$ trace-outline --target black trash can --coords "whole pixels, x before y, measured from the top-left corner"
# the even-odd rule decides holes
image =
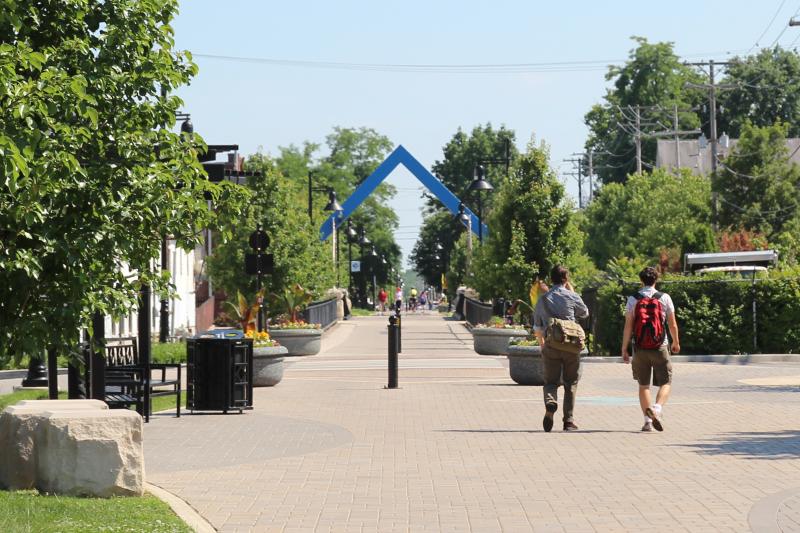
[[[199,337],[187,340],[187,408],[191,411],[239,411],[252,409],[253,379],[253,340],[244,338],[241,331],[226,330],[222,333],[210,332]]]

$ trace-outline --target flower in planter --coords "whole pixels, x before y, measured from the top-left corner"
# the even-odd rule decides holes
[[[305,321],[301,320],[291,321],[290,319],[285,321],[280,321],[276,324],[270,326],[270,329],[321,329],[321,324],[306,323]]]
[[[313,293],[303,288],[300,284],[297,284],[284,290],[282,294],[271,293],[269,296],[271,306],[274,307],[282,308],[283,314],[287,316],[288,322],[300,322],[299,315],[313,300]]]
[[[538,340],[534,337],[529,337],[525,338],[519,338],[512,340],[509,344],[513,346],[521,346],[525,347],[538,346]]]
[[[265,331],[259,332],[254,331],[256,330],[251,330],[245,333],[246,338],[253,339],[254,343],[254,347],[275,347],[281,345],[275,340],[270,338],[269,333]]]

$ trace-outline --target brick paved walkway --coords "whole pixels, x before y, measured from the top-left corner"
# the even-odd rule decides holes
[[[148,480],[184,498],[221,531],[634,531],[749,531],[748,514],[755,503],[779,492],[800,488],[800,396],[796,386],[762,387],[739,382],[746,379],[800,375],[800,364],[727,365],[691,363],[677,365],[673,400],[665,408],[665,432],[643,434],[629,367],[619,364],[585,364],[576,413],[579,433],[542,433],[541,388],[517,386],[509,379],[505,359],[476,355],[471,349],[471,335],[458,323],[431,316],[405,317],[399,390],[385,390],[386,318],[359,318],[339,325],[325,337],[323,354],[294,361],[279,386],[256,390],[256,409],[243,415],[188,415],[179,419],[159,416],[144,430]],[[789,532],[797,528],[798,497],[784,499],[774,521]]]

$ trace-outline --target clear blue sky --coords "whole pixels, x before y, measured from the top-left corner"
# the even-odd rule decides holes
[[[606,93],[605,64],[624,61],[632,46],[631,35],[675,43],[677,53],[691,60],[722,59],[749,51],[754,45],[769,46],[776,40],[785,47],[800,41],[800,28],[786,28],[789,18],[800,10],[800,1],[674,1],[667,4],[636,1],[595,2],[467,1],[322,1],[194,0],[181,2],[181,12],[174,24],[177,47],[199,54],[337,63],[444,65],[562,63],[560,72],[442,72],[349,70],[228,61],[195,57],[201,71],[190,86],[180,91],[198,133],[211,144],[238,143],[245,156],[260,148],[274,155],[279,147],[310,141],[322,143],[333,127],[371,127],[407,148],[427,167],[442,156],[441,148],[459,127],[468,130],[480,123],[504,124],[516,131],[520,149],[533,136],[550,144],[552,165],[567,171],[561,160],[582,149],[586,134],[582,115]],[[393,203],[402,221],[397,237],[406,257],[414,243],[415,229],[421,221],[416,180],[399,170],[389,180],[402,189]],[[594,60],[590,70],[563,63]],[[570,180],[568,190],[577,191]]]

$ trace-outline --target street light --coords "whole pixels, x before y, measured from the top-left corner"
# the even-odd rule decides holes
[[[372,306],[374,310],[376,299],[376,278],[377,262],[378,254],[377,254],[374,246],[372,246],[371,251],[369,255],[370,259],[372,274],[372,279],[373,283],[372,292],[373,299],[372,300]]]
[[[484,179],[485,173],[485,168],[481,165],[476,165],[474,172],[474,180],[469,186],[468,190],[472,192],[476,192],[478,197],[478,211],[479,233],[479,240],[482,245],[483,232],[482,227],[482,197],[481,193],[485,191],[489,192],[493,190],[493,186],[489,182]]]
[[[350,218],[348,218],[346,222],[346,236],[348,247],[348,277],[349,281],[348,288],[348,295],[352,300],[353,294],[352,265],[352,244],[356,242],[357,232],[352,227]]]
[[[359,298],[362,308],[367,308],[367,297],[366,299],[367,285],[366,275],[364,268],[366,265],[365,256],[365,248],[373,243],[366,236],[364,227],[360,226],[360,238],[358,242],[360,249],[360,256],[363,264],[360,273],[360,277],[361,281],[360,286],[360,298]]]
[[[332,188],[328,188],[329,201],[324,208],[325,211],[333,212],[334,216],[332,218],[332,228],[333,262],[336,278],[336,286],[338,287],[340,283],[339,274],[338,234],[337,219],[341,217],[343,209],[337,200],[335,190]]]

